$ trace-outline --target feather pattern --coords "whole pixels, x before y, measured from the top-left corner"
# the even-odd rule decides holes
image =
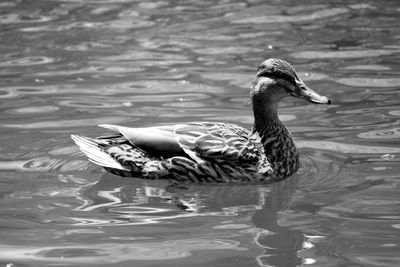
[[[279,101],[288,95],[305,99],[312,103],[329,104],[329,99],[316,93],[305,85],[299,78],[290,64],[282,60],[276,59],[269,59],[260,64],[256,78],[252,84],[251,95],[255,122],[251,131],[234,124],[219,122],[199,122],[153,127],[134,128],[107,124],[102,124],[98,126],[116,132],[115,135],[93,138],[71,135],[73,140],[90,161],[103,167],[108,171],[114,174],[126,177],[135,177],[149,179],[171,179],[183,182],[210,183],[233,182],[241,183],[246,182],[262,182],[267,183],[284,179],[296,172],[299,167],[299,155],[290,132],[282,123],[277,116],[277,109]]]
[[[265,181],[272,172],[271,165],[265,155],[261,140],[257,133],[252,133],[246,129],[236,125],[226,123],[197,122],[186,124],[181,124],[173,126],[176,142],[183,150],[185,154],[174,156],[169,158],[155,157],[138,147],[133,140],[128,140],[123,134],[114,136],[95,139],[73,135],[71,137],[79,147],[88,157],[90,161],[104,167],[109,171],[120,176],[136,176],[149,179],[166,178],[190,182],[244,182]],[[118,130],[120,126],[113,125],[107,125],[108,129]],[[147,132],[157,128],[149,127]]]

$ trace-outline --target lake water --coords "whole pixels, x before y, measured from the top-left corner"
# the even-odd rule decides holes
[[[400,266],[400,97],[400,1],[284,1],[234,0],[206,1],[60,0],[3,0],[0,6],[0,266],[273,266]],[[93,136],[107,134],[106,130],[95,126],[101,122],[134,126],[145,126],[192,121],[227,121],[250,127],[253,121],[249,97],[249,86],[258,64],[268,57],[283,58],[294,65],[302,78],[310,87],[333,100],[333,105],[313,105],[298,99],[285,99],[280,106],[280,116],[294,136],[301,153],[302,167],[298,173],[285,181],[270,185],[194,185],[176,192],[165,191],[166,183],[116,177],[89,163],[69,138],[70,133]],[[189,212],[179,209],[171,200],[175,195],[197,204],[197,211]]]

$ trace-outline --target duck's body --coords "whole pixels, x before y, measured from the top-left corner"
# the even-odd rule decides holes
[[[95,139],[73,136],[74,140],[93,162],[102,166],[112,173],[122,176],[130,176],[151,179],[170,178],[178,181],[199,182],[246,182],[270,180],[268,173],[272,173],[271,165],[268,161],[259,137],[257,133],[252,133],[248,130],[237,125],[225,123],[203,122],[194,122],[192,123],[160,127],[138,128],[130,128],[112,125],[100,125],[103,127],[118,131],[120,135]],[[150,134],[151,141],[148,140]]]
[[[319,95],[304,85],[291,66],[284,61],[276,59],[269,59],[260,64],[256,79],[252,85],[251,95],[255,120],[254,126],[251,131],[234,124],[216,122],[197,122],[167,126],[140,128],[132,128],[113,125],[99,125],[119,133],[114,136],[93,139],[75,135],[71,136],[75,142],[91,161],[103,167],[110,172],[117,175],[150,179],[170,179],[178,181],[197,182],[269,182],[278,181],[290,176],[299,169],[299,155],[292,137],[287,129],[278,118],[277,113],[278,102],[287,95],[299,97],[315,103],[331,103],[328,98]]]

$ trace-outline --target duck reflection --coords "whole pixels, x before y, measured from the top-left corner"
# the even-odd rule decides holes
[[[251,229],[247,231],[239,231],[241,237],[237,237],[244,246],[251,246],[255,243],[263,251],[258,255],[254,255],[256,261],[259,266],[298,266],[306,261],[301,256],[301,251],[307,249],[306,242],[306,236],[300,231],[291,229],[280,225],[280,212],[288,210],[296,187],[297,177],[270,185],[190,185],[187,189],[177,187],[169,188],[167,182],[161,181],[145,181],[138,179],[119,178],[106,173],[99,181],[84,188],[77,195],[83,203],[74,210],[79,211],[101,214],[102,220],[84,218],[80,219],[76,218],[76,225],[91,224],[102,226],[117,225],[133,225],[154,224],[164,221],[171,221],[181,218],[187,218],[199,216],[209,216],[220,219],[211,221],[218,224],[208,231],[216,231],[226,221],[239,225],[248,224]],[[176,206],[178,199],[191,207],[193,212],[185,211]],[[249,232],[254,242],[248,242]]]
[[[259,266],[298,266],[302,264],[303,260],[299,255],[299,253],[303,248],[303,244],[305,241],[304,235],[301,231],[293,230],[287,227],[283,227],[279,225],[279,212],[288,209],[290,205],[291,196],[295,188],[296,183],[296,179],[288,179],[280,183],[273,184],[269,190],[260,189],[260,199],[262,202],[262,206],[256,211],[252,217],[253,224],[259,229],[254,239],[257,245],[263,249],[263,253],[256,258],[257,262]]]

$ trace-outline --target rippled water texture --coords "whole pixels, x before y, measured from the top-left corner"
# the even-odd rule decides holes
[[[400,163],[400,97],[400,1],[287,1],[235,0],[207,1],[62,0],[4,0],[0,5],[0,266],[282,266],[400,266]],[[297,99],[288,99],[281,103],[280,115],[292,132],[301,151],[302,167],[298,174],[280,183],[269,185],[223,186],[195,185],[174,191],[164,189],[167,183],[118,178],[89,163],[68,138],[72,133],[90,136],[106,134],[105,130],[95,126],[101,122],[137,126],[144,126],[198,120],[227,121],[250,127],[253,121],[249,99],[249,85],[258,63],[268,57],[282,58],[292,63],[309,86],[335,101],[331,106],[316,106]],[[176,197],[193,204],[193,212],[182,211],[174,203]]]

